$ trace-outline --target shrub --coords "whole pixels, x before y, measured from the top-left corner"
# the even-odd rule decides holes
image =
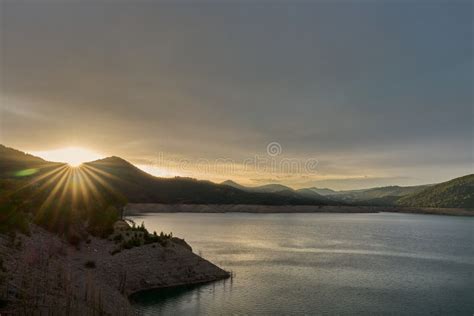
[[[158,236],[152,235],[145,235],[144,238],[144,242],[145,244],[149,244],[153,243],[158,242],[160,238]]]
[[[167,246],[168,242],[172,237],[172,233],[168,234],[161,232],[160,235],[157,235],[156,230],[153,234],[148,234],[147,232],[144,236],[144,240],[145,244],[158,243],[163,246]]]
[[[93,234],[104,238],[110,235],[113,231],[113,225],[119,218],[119,212],[115,206],[109,205],[104,209],[92,212],[90,216],[89,223],[89,228]]]
[[[123,248],[128,249],[132,249],[130,248],[141,246],[141,244],[142,244],[140,239],[133,237],[127,241],[123,242]]]

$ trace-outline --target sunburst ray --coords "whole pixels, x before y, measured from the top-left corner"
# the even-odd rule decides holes
[[[119,181],[125,182],[125,180],[105,171],[92,166],[88,164],[84,164],[82,167],[86,169],[88,169],[94,172],[95,173],[100,174],[111,179]]]
[[[35,177],[28,181],[27,182],[16,189],[15,192],[19,191],[26,188],[30,186],[32,186],[41,181],[54,176],[54,174],[58,173],[67,169],[67,164],[66,166],[65,164],[60,166],[41,175]]]
[[[63,185],[66,180],[68,173],[66,169],[65,171],[61,177],[61,178],[55,185],[44,202],[42,204],[40,207],[39,214],[40,215],[50,206],[53,200]]]
[[[86,189],[89,189],[90,193],[96,198],[98,202],[103,202],[103,198],[99,193],[96,186],[91,180],[87,174],[82,169],[78,170],[82,173],[84,181],[86,181],[84,183],[86,187]]]
[[[85,168],[84,171],[87,174],[94,179],[107,190],[114,195],[118,196],[119,194],[119,193],[113,186],[108,183],[102,178],[98,175],[96,174],[92,171]]]

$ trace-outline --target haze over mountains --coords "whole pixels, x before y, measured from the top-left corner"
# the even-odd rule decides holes
[[[293,205],[358,205],[466,208],[474,208],[474,175],[469,175],[436,185],[426,185],[405,187],[393,186],[359,190],[339,191],[311,187],[296,190],[280,184],[271,184],[255,187],[246,187],[230,180],[224,182],[220,184],[188,178],[161,178],[153,176],[139,169],[122,158],[116,157],[110,157],[103,159],[86,163],[82,166],[96,174],[92,181],[98,186],[106,186],[124,195],[129,202],[133,203],[232,204]],[[41,176],[49,170],[66,164],[45,161],[40,158],[0,145],[0,180],[23,181]]]
[[[419,192],[431,186],[429,185],[421,185],[417,186],[409,186],[405,187],[399,186],[394,186],[380,187],[357,190],[352,190],[334,191],[323,194],[335,200],[344,201],[357,204],[378,205],[396,205],[399,198],[410,194]],[[313,191],[322,192],[329,189],[321,190],[313,187]]]
[[[274,205],[326,205],[324,201],[293,195],[276,194],[263,192],[249,192],[237,189],[229,186],[216,184],[209,181],[202,181],[190,178],[163,178],[155,177],[141,170],[125,160],[118,157],[110,157],[103,159],[83,164],[82,168],[92,175],[90,181],[97,187],[104,187],[104,192],[108,189],[123,194],[130,203],[166,203],[211,204],[251,204]],[[66,164],[47,162],[40,158],[28,155],[20,151],[2,146],[0,150],[0,173],[1,179],[7,179],[13,181],[24,181],[36,177],[40,177],[52,168],[56,168]]]
[[[305,188],[295,190],[289,187],[278,184],[271,184],[254,187],[246,187],[228,179],[222,183],[249,192],[269,192],[283,194],[290,192],[309,198],[320,199],[328,201],[352,204],[371,205],[395,205],[397,200],[401,197],[422,191],[424,189],[430,187],[430,185],[411,186],[407,187],[395,186],[391,186],[374,188],[355,190],[349,190],[337,191],[326,188],[319,188],[315,187]]]

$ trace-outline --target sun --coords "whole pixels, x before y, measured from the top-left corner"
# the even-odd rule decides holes
[[[62,162],[66,163],[72,167],[78,167],[83,163],[95,160],[102,158],[101,155],[93,151],[84,148],[78,147],[67,147],[53,150],[32,152],[33,155],[38,156],[48,161],[57,162]]]

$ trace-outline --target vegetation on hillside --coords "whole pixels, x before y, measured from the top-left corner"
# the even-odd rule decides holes
[[[114,241],[118,246],[111,252],[112,256],[118,253],[125,249],[129,249],[143,245],[148,244],[158,243],[165,248],[171,240],[175,239],[172,233],[166,234],[162,232],[159,235],[155,230],[152,234],[146,229],[143,222],[141,225],[136,225],[132,220],[132,226],[128,230],[116,232],[109,237],[109,239]]]
[[[421,185],[419,186],[393,186],[379,187],[366,189],[356,190],[338,191],[328,196],[336,200],[344,201],[349,203],[364,204],[370,203],[372,201],[380,205],[384,203],[384,201],[391,203],[398,198],[403,196],[421,191],[430,185]]]
[[[17,231],[28,232],[28,223],[33,222],[68,239],[72,244],[77,244],[90,233],[99,236],[106,236],[112,232],[114,222],[120,217],[120,210],[126,203],[126,199],[121,193],[110,188],[101,176],[62,164],[53,164],[15,150],[2,147],[0,151],[0,162],[2,172],[0,178],[0,232]],[[22,172],[33,168],[37,171],[33,173]],[[9,165],[11,169],[4,167]]]
[[[429,187],[419,192],[402,197],[397,202],[397,204],[402,206],[421,207],[448,208],[474,208],[474,174],[461,177],[445,182]]]

